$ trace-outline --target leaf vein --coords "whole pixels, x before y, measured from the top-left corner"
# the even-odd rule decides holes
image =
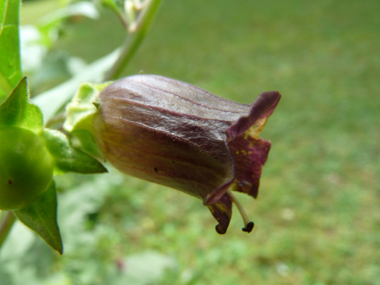
[[[3,16],[2,20],[3,20],[1,24],[0,37],[1,37],[4,27],[4,24],[6,19],[8,8],[9,0],[6,0],[4,10]]]

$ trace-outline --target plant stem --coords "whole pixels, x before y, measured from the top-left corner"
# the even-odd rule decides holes
[[[147,5],[139,15],[135,25],[132,30],[130,26],[130,31],[128,36],[126,40],[121,48],[120,54],[118,58],[115,63],[109,71],[105,76],[104,81],[114,80],[118,78],[118,77],[130,60],[137,50],[139,46],[144,38],[151,24],[160,4],[162,0],[150,0]]]
[[[9,211],[4,213],[3,216],[0,222],[0,249],[5,240],[13,224],[16,219],[13,213],[14,212]]]
[[[122,24],[125,30],[128,30],[128,23],[126,19],[120,10],[117,6],[113,1],[109,2],[104,2],[105,4],[106,5],[115,12]]]

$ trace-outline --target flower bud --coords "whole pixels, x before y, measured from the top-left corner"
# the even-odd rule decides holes
[[[251,105],[240,104],[217,96],[195,86],[175,80],[155,75],[136,75],[119,80],[103,89],[99,96],[100,105],[94,120],[94,131],[97,144],[103,155],[118,169],[124,173],[182,191],[203,200],[219,223],[216,228],[218,233],[225,234],[231,218],[232,202],[237,205],[243,216],[245,226],[244,231],[251,232],[253,225],[248,220],[241,206],[229,189],[246,193],[257,198],[259,183],[262,168],[267,159],[271,143],[258,137],[268,118],[274,110],[280,99],[280,93],[276,91],[262,93]]]

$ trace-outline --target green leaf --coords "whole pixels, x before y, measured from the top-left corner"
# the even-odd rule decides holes
[[[107,169],[97,160],[91,156],[79,150],[72,147],[69,142],[66,136],[62,133],[58,131],[54,130],[44,129],[42,136],[46,143],[47,148],[53,157],[58,173],[75,172],[85,174],[98,173],[102,173],[107,172]]]
[[[38,201],[27,207],[20,210],[14,211],[14,213],[21,222],[34,231],[44,239],[53,249],[57,251],[61,254],[63,253],[63,247],[58,225],[57,222],[57,201],[56,190],[54,181],[53,180],[48,189],[42,196]]]
[[[121,1],[115,0],[101,0],[101,4],[113,10],[119,15],[123,13],[122,11],[123,11],[121,3]]]
[[[15,126],[25,128],[37,133],[41,131],[43,127],[43,116],[41,111],[36,105],[29,103],[29,94],[27,78],[24,77],[15,88],[12,93],[3,104],[0,105],[0,126]]]
[[[119,5],[120,1],[114,0],[101,0],[101,3],[104,5],[111,7],[113,9],[121,9],[121,6]]]
[[[38,26],[39,31],[41,32],[42,38],[42,44],[50,48],[53,44],[55,40],[55,36],[58,32],[59,28],[62,24],[64,20],[70,17],[75,16],[84,16],[94,20],[99,18],[99,14],[94,3],[85,1],[81,1],[73,4],[68,5],[65,7],[57,10],[47,15],[43,18]]]
[[[19,20],[20,0],[3,0],[0,4],[0,103],[9,94],[20,80],[22,76],[21,70],[20,51],[19,28]]]
[[[97,9],[95,3],[84,1],[71,4],[63,8],[57,10],[47,15],[41,20],[43,25],[55,25],[60,22],[72,16],[84,16],[94,20],[99,18],[99,13]]]

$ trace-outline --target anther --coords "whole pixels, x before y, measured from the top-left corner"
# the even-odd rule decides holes
[[[242,231],[249,233],[253,230],[254,226],[254,222],[250,221],[252,222],[249,222],[243,229],[242,227]]]

